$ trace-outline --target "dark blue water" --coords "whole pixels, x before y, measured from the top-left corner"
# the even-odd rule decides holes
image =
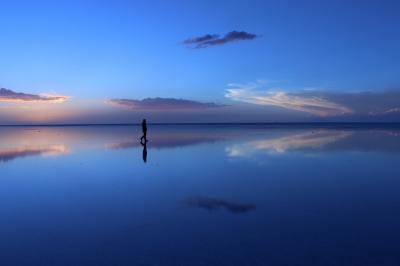
[[[385,128],[374,127],[262,126],[253,125],[231,126],[164,126],[149,126],[147,159],[139,142],[140,127],[125,127],[0,127],[0,265],[8,265],[381,265],[400,265],[400,129],[395,127]]]

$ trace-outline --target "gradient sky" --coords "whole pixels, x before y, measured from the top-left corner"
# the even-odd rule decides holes
[[[390,1],[173,1],[6,1],[1,2],[0,31],[0,88],[5,88],[0,95],[0,124],[36,123],[112,123],[135,122],[144,116],[156,122],[219,122],[340,121],[400,121],[400,1]],[[208,35],[218,34],[218,44],[199,48],[184,41]],[[234,31],[257,36],[251,39],[231,39],[223,37]],[[66,96],[61,102],[47,99],[55,96]],[[35,97],[27,97],[12,93],[21,93]],[[142,101],[146,98],[161,98]]]

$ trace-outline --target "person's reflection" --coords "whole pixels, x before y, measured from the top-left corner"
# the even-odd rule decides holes
[[[142,124],[142,130],[143,134],[141,138],[140,137],[140,141],[142,144],[142,146],[144,141],[144,143],[148,142],[147,137],[147,124],[146,119],[143,119],[141,126]]]
[[[148,162],[147,161],[147,142],[143,142],[145,143],[141,143],[143,147],[143,153],[142,155],[144,163]]]
[[[140,142],[143,147],[143,153],[142,155],[144,163],[148,162],[147,161],[147,141],[148,143],[147,136],[147,124],[146,119],[143,119],[142,124],[142,130],[143,134],[141,138],[140,137]]]

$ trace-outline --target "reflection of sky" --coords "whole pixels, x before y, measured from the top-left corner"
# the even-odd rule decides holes
[[[3,265],[43,265],[43,261],[56,266],[61,254],[67,265],[107,265],[111,261],[117,265],[193,265],[194,258],[205,265],[261,265],[304,265],[338,265],[350,258],[348,265],[370,265],[371,254],[363,251],[376,250],[375,261],[384,261],[375,265],[388,265],[399,258],[397,247],[400,237],[397,229],[400,217],[394,210],[400,206],[400,167],[400,144],[396,129],[359,129],[247,126],[153,126],[149,125],[149,155],[147,163],[143,163],[141,146],[124,149],[107,149],[108,144],[140,141],[141,131],[139,127],[104,127],[0,128],[0,151],[21,150],[28,148],[52,148],[62,144],[70,153],[50,159],[46,156],[26,156],[0,164],[0,233],[5,241],[0,241],[0,254]],[[264,156],[264,150],[254,152],[249,160],[227,158],[226,148],[266,140],[284,143],[278,146],[285,151],[278,156]],[[172,145],[159,148],[155,145],[159,136]],[[184,137],[196,140],[192,145],[178,141]],[[352,255],[361,253],[365,255],[361,264],[360,257]],[[301,141],[308,144],[292,144]],[[287,254],[299,254],[293,258]],[[309,260],[302,255],[309,254]],[[266,147],[278,147],[270,144]]]
[[[151,126],[149,130],[149,140],[148,149],[167,149],[177,147],[188,147],[200,144],[217,146],[230,157],[239,157],[256,156],[261,153],[310,152],[328,150],[358,150],[399,152],[400,148],[397,139],[400,134],[400,130],[394,129],[378,129],[370,130],[366,129],[314,128],[299,128],[251,126],[246,127],[240,126],[235,127],[231,126]],[[6,162],[16,158],[29,156],[72,153],[80,153],[88,151],[104,151],[126,149],[142,149],[139,140],[141,133],[140,127],[134,126],[99,126],[97,127],[1,127],[0,132],[0,161]]]

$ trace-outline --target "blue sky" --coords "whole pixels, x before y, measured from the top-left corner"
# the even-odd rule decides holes
[[[388,119],[375,114],[389,112],[391,121],[399,106],[386,101],[361,108],[354,108],[345,95],[369,91],[380,95],[376,99],[387,99],[386,91],[393,97],[398,97],[400,64],[400,1],[242,1],[2,1],[0,21],[0,87],[17,92],[36,95],[45,94],[70,96],[63,107],[52,104],[45,110],[72,109],[79,105],[87,113],[93,114],[93,120],[121,115],[120,123],[150,113],[153,118],[158,110],[132,110],[131,106],[117,106],[108,104],[109,99],[177,98],[228,105],[215,111],[199,109],[195,115],[205,121],[215,119],[216,113],[234,117],[241,113],[241,122],[253,119],[268,121],[278,113],[283,115],[285,120],[310,119],[328,116],[332,119],[356,120],[374,113],[373,120]],[[314,112],[292,107],[286,104],[271,105],[270,97],[267,101],[248,100],[248,96],[263,97],[278,92],[289,94],[286,100],[291,101],[295,95],[302,104],[305,97],[316,97],[328,103],[337,105],[342,112]],[[221,38],[234,30],[256,35],[256,39],[235,41],[200,49],[189,48],[182,41],[208,34],[219,34]],[[43,113],[34,101],[10,102],[6,98],[0,106],[7,106],[8,111],[0,116],[0,122],[9,123],[16,117],[23,117],[26,109]],[[190,117],[177,115],[178,111],[174,107],[169,121],[190,119]],[[68,120],[55,116],[48,122],[81,121],[72,117]],[[243,90],[239,97],[228,97],[231,88]],[[336,102],[337,94],[346,99]],[[16,121],[30,122],[29,117]],[[90,122],[91,116],[87,115],[85,122]],[[282,99],[274,94],[274,101]],[[310,95],[310,91],[317,91],[316,95]],[[361,95],[357,101],[362,101],[365,97]]]

